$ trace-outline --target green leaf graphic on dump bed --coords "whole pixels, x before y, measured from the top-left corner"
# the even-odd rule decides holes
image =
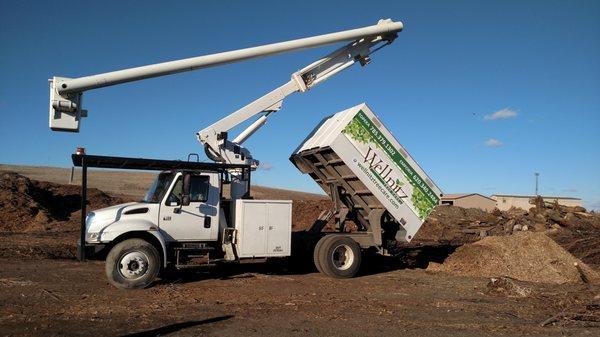
[[[425,219],[432,210],[439,202],[439,198],[416,172],[405,158],[406,155],[391,146],[391,144],[371,122],[363,112],[359,111],[346,126],[342,132],[361,144],[374,145],[388,155],[393,162],[399,167],[413,188],[413,193],[411,199],[412,204],[417,211],[419,218]],[[396,184],[400,187],[403,183],[400,180],[396,180]],[[382,143],[386,144],[385,148]]]
[[[420,219],[425,219],[434,207],[427,198],[420,190],[415,188],[413,192],[411,200],[413,204],[417,209],[419,214],[418,214]]]
[[[372,137],[370,133],[360,124],[355,116],[346,126],[342,131],[342,133],[348,134],[355,140],[361,143],[366,144],[372,142]],[[377,142],[374,144],[378,146]]]

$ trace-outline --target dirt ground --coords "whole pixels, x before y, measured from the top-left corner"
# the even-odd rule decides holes
[[[570,319],[579,313],[598,312],[600,306],[594,300],[598,293],[598,288],[579,285],[535,285],[535,292],[523,298],[513,298],[491,292],[488,279],[463,277],[421,270],[400,269],[388,271],[382,267],[354,279],[334,280],[314,272],[289,271],[280,266],[255,264],[182,275],[161,282],[149,289],[134,291],[121,291],[107,284],[102,262],[81,263],[71,260],[35,260],[1,259],[0,280],[0,330],[3,335],[53,336],[64,335],[125,335],[134,336],[157,335],[182,336],[213,335],[244,336],[258,335],[307,336],[425,336],[458,335],[466,336],[517,335],[560,336],[566,335],[598,336],[597,323]],[[554,325],[540,326],[543,322],[560,313],[571,316],[557,318]]]
[[[552,235],[560,256],[572,254],[597,270],[598,246],[597,215],[545,206],[525,214],[512,212],[493,214],[456,208],[440,208],[435,211],[411,245],[405,245],[397,258],[366,256],[360,276],[346,280],[331,279],[316,272],[307,260],[291,259],[223,266],[165,276],[149,289],[133,291],[121,291],[108,284],[104,272],[104,264],[100,261],[79,262],[75,260],[78,211],[74,206],[67,215],[46,202],[55,199],[76,203],[77,187],[63,185],[69,177],[66,169],[8,167],[24,176],[9,175],[1,185],[0,226],[0,336],[105,336],[186,336],[211,335],[252,336],[256,335],[311,336],[428,336],[451,335],[479,336],[518,335],[547,336],[596,336],[600,334],[600,286],[593,282],[546,283],[521,281],[503,275],[467,276],[451,271],[427,270],[428,265],[452,260],[457,246],[466,250],[481,239],[494,236],[507,240],[525,224],[538,229],[535,235]],[[91,173],[91,209],[122,200],[137,199],[152,177],[131,175],[125,180],[129,185],[123,185],[123,173],[100,171]],[[260,187],[254,190],[261,197],[294,199],[294,231],[306,229],[329,203],[322,196]]]

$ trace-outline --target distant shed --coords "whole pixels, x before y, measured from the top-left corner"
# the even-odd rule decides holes
[[[510,209],[511,207],[520,208],[524,210],[528,210],[535,205],[530,204],[530,199],[536,197],[529,195],[492,195],[491,197],[496,200],[496,204],[498,209],[504,211]],[[581,198],[554,196],[541,196],[545,202],[552,203],[556,202],[561,205],[568,206],[581,206]]]
[[[470,194],[447,194],[443,195],[441,199],[440,204],[445,205],[451,205],[466,208],[477,208],[486,211],[491,212],[496,206],[496,201],[493,199],[477,193],[472,193]]]

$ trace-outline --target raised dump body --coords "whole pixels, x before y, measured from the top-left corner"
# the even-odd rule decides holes
[[[367,105],[363,103],[335,114],[323,120],[294,152],[290,159],[302,172],[310,175],[334,201],[337,212],[343,218],[349,218],[355,221],[360,231],[370,233],[375,245],[380,247],[390,240],[408,242],[413,238],[427,216],[439,202],[442,192],[385,127]]]

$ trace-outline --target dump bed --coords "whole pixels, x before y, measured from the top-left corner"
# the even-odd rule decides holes
[[[290,159],[302,172],[310,175],[333,199],[337,199],[356,214],[359,220],[367,223],[372,212],[386,210],[400,226],[395,236],[396,240],[408,242],[412,239],[430,212],[439,202],[442,192],[384,126],[367,105],[363,103],[324,119],[294,152]]]

